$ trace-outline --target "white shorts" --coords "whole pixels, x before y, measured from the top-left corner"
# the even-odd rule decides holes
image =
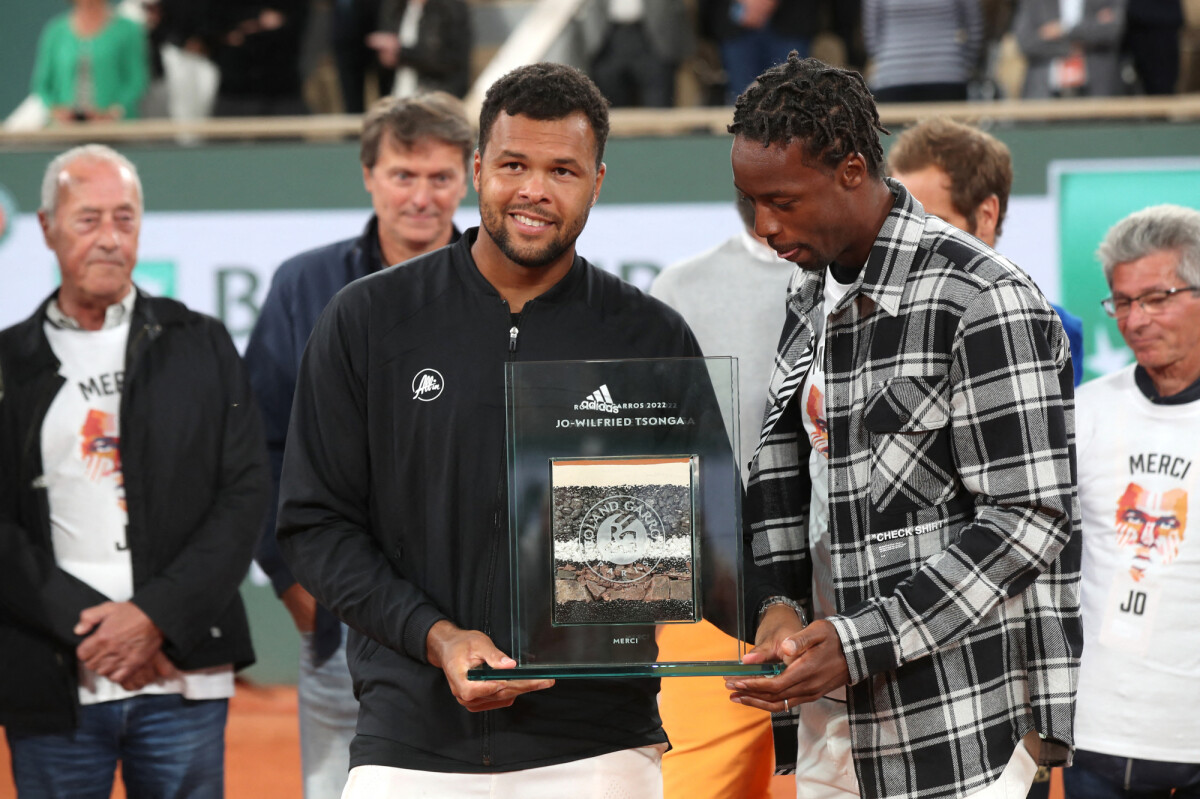
[[[661,760],[665,744],[625,750],[555,765],[502,773],[475,774],[434,772],[368,765],[351,768],[341,799],[441,799],[448,797],[459,799],[605,799],[663,799]]]
[[[854,770],[846,705],[842,702],[824,698],[802,706],[800,713],[796,783],[797,799],[848,799],[860,796]],[[966,799],[1025,799],[1037,771],[1037,764],[1023,743],[1019,743],[998,780],[971,795]]]

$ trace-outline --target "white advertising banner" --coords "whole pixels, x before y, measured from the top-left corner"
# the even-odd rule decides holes
[[[136,280],[146,291],[179,299],[191,307],[224,320],[239,345],[243,347],[278,263],[304,250],[358,235],[370,214],[367,210],[147,212],[143,221]],[[731,203],[596,206],[578,243],[578,251],[595,264],[645,289],[662,268],[713,247],[738,232],[741,223]],[[45,246],[35,214],[19,214],[0,243],[0,269],[6,288],[0,295],[0,328],[24,319],[59,282],[54,256]],[[1059,288],[1053,207],[1046,197],[1012,199],[1000,249],[1034,276],[1050,299],[1057,299]],[[479,224],[476,210],[461,209],[455,219],[461,229]]]

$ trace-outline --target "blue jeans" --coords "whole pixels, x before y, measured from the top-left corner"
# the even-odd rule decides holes
[[[80,727],[68,733],[29,733],[10,728],[6,730],[16,788],[20,799],[107,799],[111,794],[116,766],[121,763],[123,782],[129,799],[221,799],[224,791],[224,736],[228,706],[226,699],[198,701],[186,700],[179,695],[145,695],[81,707]]]
[[[727,77],[727,100],[731,106],[738,96],[769,67],[785,62],[791,50],[797,50],[801,58],[808,56],[811,42],[808,38],[783,36],[773,32],[768,26],[761,29],[742,32],[721,42],[721,57]]]
[[[1179,763],[1125,758],[1077,749],[1072,767],[1063,770],[1064,795],[1069,799],[1200,799],[1200,764]]]
[[[314,666],[311,654],[311,633],[302,633],[298,689],[301,754],[305,799],[339,799],[347,779],[349,768],[349,744],[355,733],[359,705],[354,696],[346,656],[347,630],[343,624],[341,642],[337,650],[321,666]]]

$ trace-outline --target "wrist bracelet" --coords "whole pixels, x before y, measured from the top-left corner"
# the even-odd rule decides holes
[[[785,605],[793,609],[799,618],[802,627],[808,626],[808,620],[805,612],[802,606],[798,602],[783,596],[777,595],[766,598],[760,607],[757,618],[756,626],[761,623],[766,612],[771,606],[778,605]]]

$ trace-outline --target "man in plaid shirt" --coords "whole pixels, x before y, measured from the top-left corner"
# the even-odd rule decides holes
[[[775,678],[731,678],[732,701],[787,714],[798,729],[797,792],[801,797],[1024,797],[1038,764],[1069,763],[1081,630],[1078,605],[1079,545],[1073,435],[1073,379],[1067,340],[1055,313],[1026,274],[976,239],[929,215],[898,182],[883,178],[879,117],[861,76],[792,54],[787,63],[767,71],[738,100],[732,125],[734,181],[740,198],[754,209],[756,233],[798,268],[791,282],[763,428],[748,487],[746,608],[756,645],[745,661],[781,660],[787,668]]]

